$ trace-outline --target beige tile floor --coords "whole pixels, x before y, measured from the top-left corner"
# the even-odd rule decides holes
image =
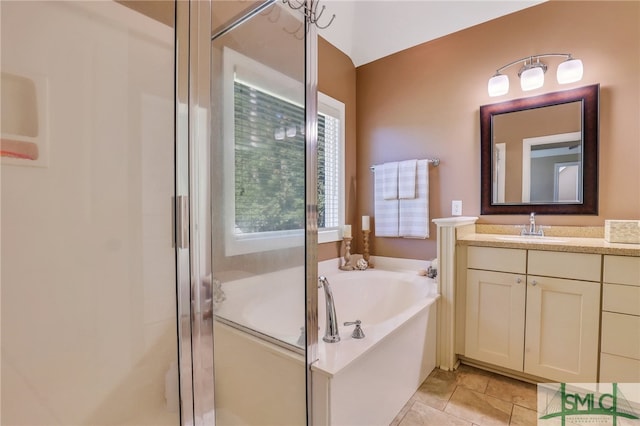
[[[437,369],[433,371],[399,413],[390,426],[481,426],[510,425],[515,426],[536,425],[536,412],[537,394],[536,385],[516,380],[468,366],[462,364],[455,372],[449,372]]]

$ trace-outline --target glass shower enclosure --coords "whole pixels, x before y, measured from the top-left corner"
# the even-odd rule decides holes
[[[15,425],[191,425],[306,424],[310,413],[310,363],[314,360],[317,335],[316,32],[308,27],[301,12],[280,1],[121,1],[0,1],[2,41],[1,211],[2,217],[1,321],[2,351],[0,423]]]
[[[215,411],[217,425],[278,424],[307,424],[307,366],[317,332],[309,333],[306,325],[308,308],[312,312],[317,296],[315,253],[316,238],[315,109],[314,61],[307,63],[308,55],[314,55],[315,32],[307,30],[302,14],[281,2],[268,1],[237,13],[243,2],[213,2],[214,32],[211,45],[212,139],[212,246],[211,307],[214,342]]]

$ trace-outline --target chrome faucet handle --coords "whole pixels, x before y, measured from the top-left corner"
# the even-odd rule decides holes
[[[520,235],[524,236],[525,235],[527,234],[527,229],[528,229],[526,225],[515,225],[516,230],[517,229],[520,229]]]
[[[297,346],[302,347],[304,347],[306,344],[306,339],[305,326],[301,326],[303,327],[300,327],[300,335],[297,341]]]
[[[365,335],[361,328],[361,323],[360,319],[352,322],[344,322],[344,326],[356,325],[355,326],[355,328],[352,334],[352,338],[359,339],[361,339],[365,337]]]
[[[438,274],[438,272],[437,268],[433,268],[432,266],[429,266],[427,270],[426,275],[429,278],[436,278]]]
[[[323,287],[323,283],[327,280],[325,276],[322,275],[318,277],[318,284],[317,288],[321,288]]]

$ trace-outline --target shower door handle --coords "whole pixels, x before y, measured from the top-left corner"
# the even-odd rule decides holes
[[[176,196],[175,211],[175,239],[177,249],[189,249],[189,197],[185,195]]]

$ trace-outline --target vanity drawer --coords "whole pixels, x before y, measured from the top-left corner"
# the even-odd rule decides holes
[[[478,247],[470,246],[467,250],[467,267],[474,269],[516,273],[522,274],[526,273],[526,250],[516,249],[510,249],[486,247]]]
[[[603,310],[606,311],[621,313],[640,316],[640,286],[621,285],[605,283],[603,286]]]
[[[603,281],[609,283],[622,284],[636,286],[640,287],[640,257],[634,257],[616,256],[604,255],[604,276]]]
[[[563,278],[590,281],[600,281],[601,273],[601,255],[597,254],[571,253],[546,251],[530,250],[528,261],[528,274]]]
[[[640,360],[637,360],[609,354],[605,353],[601,353],[600,366],[600,383],[640,383]]]
[[[612,354],[640,360],[640,317],[622,314],[602,312],[602,334],[601,351]]]

